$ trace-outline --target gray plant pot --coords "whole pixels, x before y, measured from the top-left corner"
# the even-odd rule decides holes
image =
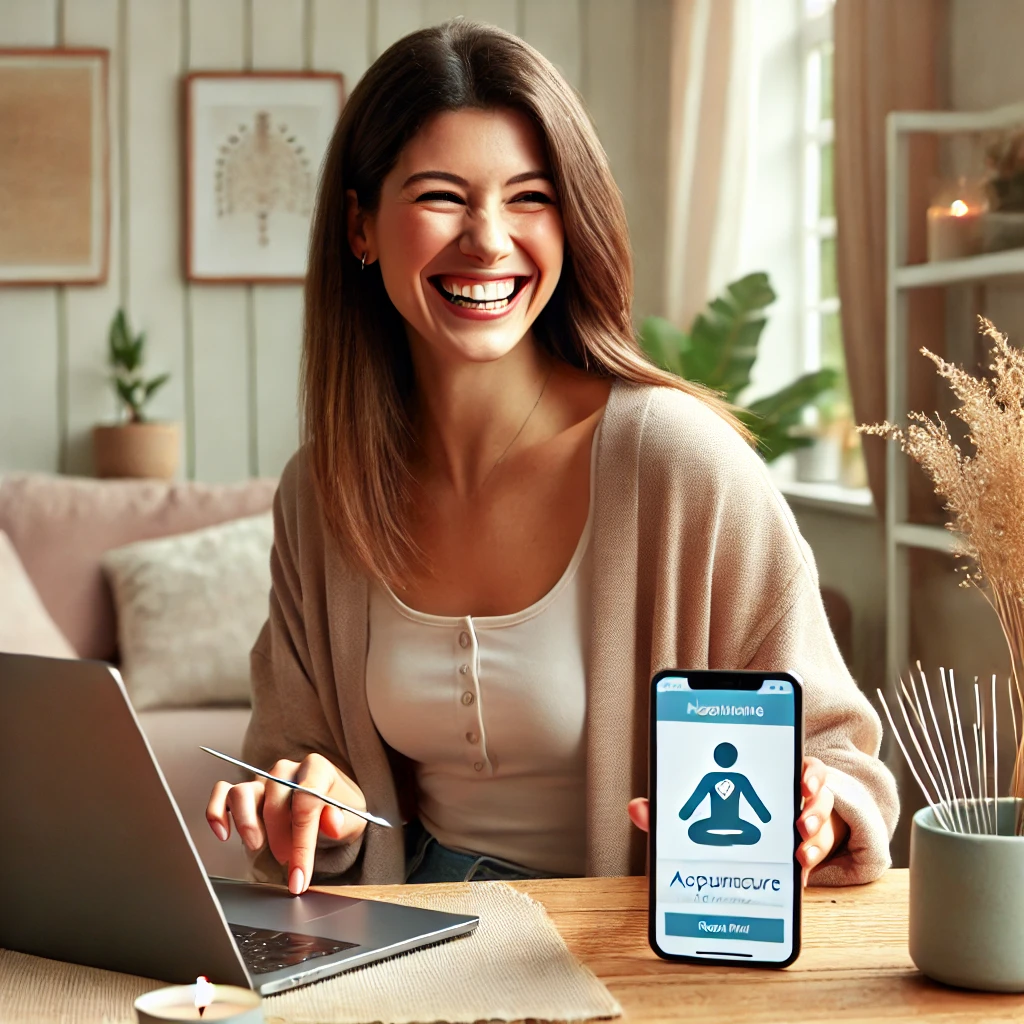
[[[1024,837],[1013,836],[1015,816],[1019,802],[1006,797],[998,801],[999,835],[977,835],[949,832],[939,826],[930,807],[918,811],[913,818],[910,859],[910,954],[917,967],[932,979],[957,987],[996,992],[1024,992]]]
[[[797,481],[811,483],[817,482],[832,483],[838,482],[841,473],[842,445],[839,438],[832,436],[815,437],[812,445],[795,449],[795,477]]]

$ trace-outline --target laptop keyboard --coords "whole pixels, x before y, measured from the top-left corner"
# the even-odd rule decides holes
[[[263,974],[295,966],[310,960],[331,955],[356,946],[358,944],[302,934],[276,931],[232,924],[230,928],[246,965],[252,974]]]

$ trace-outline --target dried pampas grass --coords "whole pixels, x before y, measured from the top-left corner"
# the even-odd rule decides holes
[[[996,612],[1010,652],[1012,677],[1019,705],[1023,701],[1022,686],[1024,647],[1024,352],[1011,346],[989,320],[979,317],[981,329],[992,341],[992,378],[978,378],[923,348],[920,352],[932,361],[961,404],[952,413],[966,425],[973,453],[965,454],[952,438],[946,424],[938,415],[933,419],[919,412],[910,413],[906,430],[889,423],[857,427],[862,433],[891,438],[926,471],[952,519],[946,526],[957,535],[957,553],[973,559],[974,567],[966,571],[962,586],[976,586]],[[1018,746],[1011,786],[1013,796],[1024,797],[1024,742]]]

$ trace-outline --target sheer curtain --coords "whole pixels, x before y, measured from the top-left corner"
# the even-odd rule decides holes
[[[699,310],[730,279],[738,262],[741,222],[750,169],[749,140],[756,72],[753,42],[753,12],[750,0],[674,0],[671,19],[669,134],[669,172],[665,272],[666,317],[686,328]]]
[[[882,422],[886,411],[885,341],[886,337],[886,114],[897,109],[931,109],[941,106],[939,68],[946,27],[946,0],[836,0],[834,19],[835,198],[837,221],[837,264],[846,365],[856,419],[862,423]],[[915,353],[923,345],[941,353],[944,349],[944,304],[940,292],[915,292],[909,306],[909,408],[932,410],[934,371]],[[925,258],[925,212],[937,168],[935,138],[918,135],[910,144],[909,261],[916,262]],[[870,487],[880,514],[885,501],[885,440],[864,437],[864,452]],[[930,506],[934,502],[922,475],[912,474],[911,506]]]

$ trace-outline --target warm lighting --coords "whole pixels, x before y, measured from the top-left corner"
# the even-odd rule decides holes
[[[927,254],[929,262],[960,259],[976,255],[982,251],[982,224],[984,209],[980,203],[971,204],[961,197],[935,203],[927,209]]]
[[[163,1024],[201,1021],[205,1024],[224,1022],[231,1024],[265,1024],[260,993],[251,990],[226,984],[212,985],[206,977],[199,976],[194,984],[165,987],[145,993],[134,1002],[138,1024]]]
[[[200,1017],[202,1017],[206,1009],[214,999],[214,987],[205,976],[200,976],[196,978],[194,1004],[198,1012]]]

